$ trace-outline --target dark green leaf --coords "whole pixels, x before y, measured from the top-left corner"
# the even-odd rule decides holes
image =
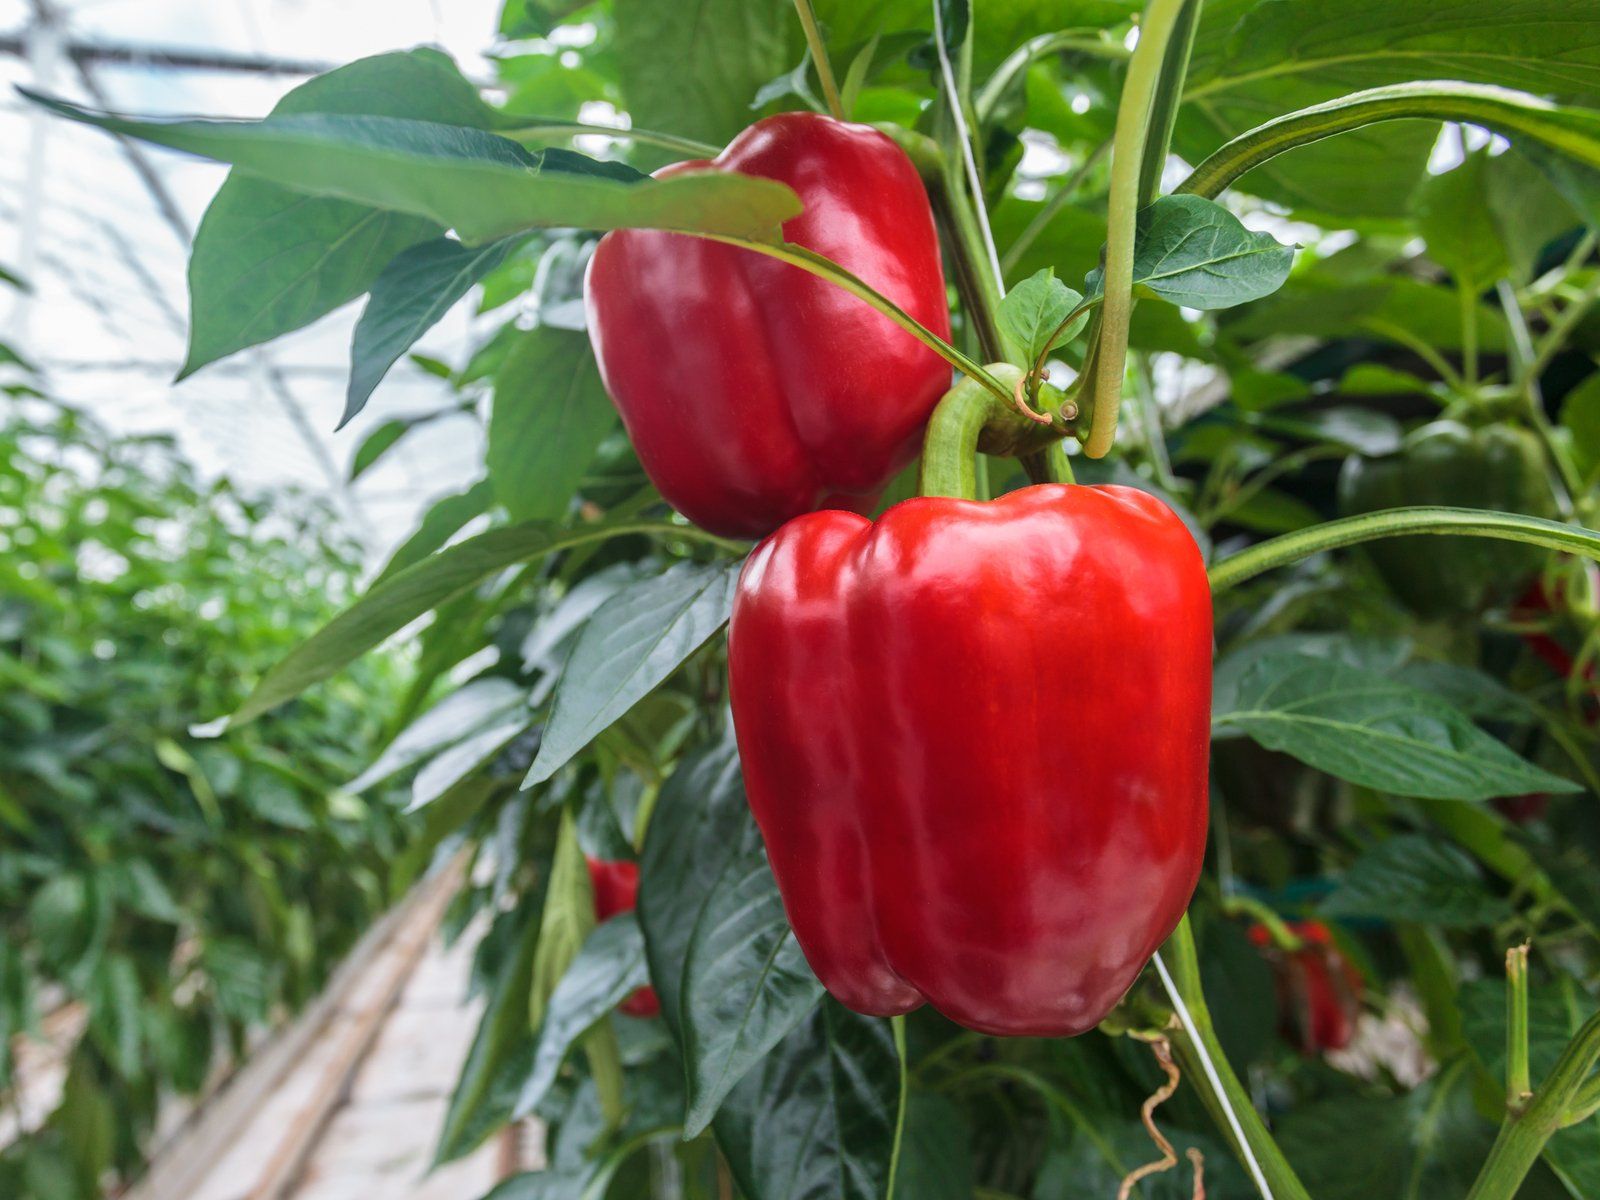
[[[898,1060],[888,1022],[854,1014],[827,998],[804,1023],[787,1036],[728,1096],[714,1122],[716,1138],[742,1191],[752,1200],[880,1200],[886,1193],[898,1104]]]
[[[514,1112],[518,1117],[528,1115],[540,1104],[556,1079],[557,1072],[574,1044],[634,991],[648,982],[642,934],[634,914],[624,913],[603,923],[590,933],[553,992],[544,1011],[532,1071],[521,1092]]]
[[[1361,917],[1394,921],[1408,921],[1452,927],[1473,927],[1491,924],[1511,914],[1508,901],[1487,891],[1481,871],[1471,857],[1450,843],[1421,835],[1402,835],[1389,838],[1361,856],[1342,876],[1337,888],[1322,905],[1322,911],[1334,917]]]
[[[1335,662],[1297,654],[1261,656],[1240,677],[1233,707],[1215,714],[1216,728],[1241,730],[1269,749],[1284,751],[1316,768],[1358,784],[1399,795],[1476,801],[1535,791],[1566,792],[1577,790],[1574,784],[1526,762],[1437,697],[1390,678]]]
[[[686,1132],[702,1130],[734,1085],[814,1008],[823,991],[806,964],[789,926],[740,782],[737,757],[731,747],[717,747],[685,761],[664,786],[649,826],[642,864],[640,910],[652,972],[665,1014],[683,1049],[689,1090]]]
[[[657,577],[629,585],[605,601],[586,622],[567,661],[553,699],[550,719],[526,784],[542,782],[664,680],[728,621],[740,562],[725,560],[707,564],[678,563]]]
[[[515,235],[470,248],[451,238],[438,238],[412,246],[391,260],[371,286],[371,295],[353,334],[351,372],[340,429],[361,410],[390,367],[483,278],[506,260],[523,240]]]

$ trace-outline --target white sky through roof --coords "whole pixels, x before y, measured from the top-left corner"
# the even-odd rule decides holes
[[[11,87],[35,82],[35,63],[0,53],[0,266],[28,263],[34,288],[19,339],[10,294],[0,294],[0,335],[44,367],[50,393],[85,408],[116,430],[172,433],[206,476],[225,474],[243,486],[293,484],[338,493],[315,444],[321,445],[342,477],[365,433],[387,417],[436,409],[447,399],[443,384],[402,361],[349,428],[332,433],[343,404],[350,334],[359,303],[273,344],[262,357],[246,352],[208,367],[178,386],[170,385],[185,344],[187,249],[113,138],[97,131],[47,117],[42,172],[32,172],[35,119]],[[55,0],[67,39],[341,63],[373,53],[428,43],[443,47],[474,77],[488,74],[480,54],[493,43],[499,0]],[[348,491],[353,520],[376,556],[407,534],[426,503],[469,484],[482,467],[477,422],[451,417],[420,430]],[[300,76],[97,64],[91,69],[113,108],[131,112],[261,116]],[[147,146],[145,153],[192,230],[224,175],[225,168]],[[417,349],[456,365],[475,341],[469,304],[449,315]],[[0,34],[26,33],[35,20],[35,0],[0,0]],[[93,105],[72,62],[57,59],[46,90]],[[302,433],[264,367],[276,370],[306,421]]]

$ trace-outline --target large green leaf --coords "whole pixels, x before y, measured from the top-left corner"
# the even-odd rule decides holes
[[[1242,731],[1266,747],[1289,754],[1314,767],[1363,786],[1400,795],[1443,799],[1480,800],[1535,791],[1571,792],[1576,785],[1526,762],[1437,697],[1385,676],[1329,660],[1296,654],[1262,655],[1240,677],[1233,706],[1214,715],[1217,729]]]
[[[552,702],[551,714],[536,758],[528,774],[527,785],[545,781],[595,737],[663,681],[724,625],[729,618],[740,561],[723,560],[707,564],[681,563],[652,578],[628,584],[604,601],[587,620],[565,665]]]
[[[520,334],[496,376],[486,458],[494,494],[515,521],[555,519],[564,515],[601,441],[618,420],[603,386],[586,336],[579,332],[543,327]]]
[[[365,292],[388,261],[405,248],[442,231],[432,220],[338,199],[310,197],[266,180],[234,171],[218,191],[196,233],[189,270],[191,306],[190,344],[182,376],[220,358],[302,327]],[[487,128],[491,111],[444,53],[422,48],[364,58],[312,79],[290,91],[273,109],[274,115],[325,113],[377,115]]]
[[[420,243],[395,256],[371,284],[371,295],[353,334],[351,371],[340,428],[361,411],[386,372],[476,284],[506,260],[522,239],[512,236],[477,247],[467,247],[452,238],[439,238]]]
[[[262,120],[142,119],[96,111],[24,91],[30,99],[69,119],[219,161],[308,195],[334,197],[426,218],[458,232],[464,242],[476,244],[537,227],[566,226],[601,230],[628,227],[729,235],[776,243],[781,240],[781,222],[801,211],[798,197],[781,183],[731,172],[698,170],[655,181],[620,163],[600,161],[557,148],[532,153],[511,140],[473,128],[386,117],[318,114],[275,116]]]
[[[1483,874],[1471,857],[1449,842],[1419,835],[1403,835],[1389,838],[1361,856],[1343,875],[1336,890],[1325,901],[1321,910],[1331,916],[1417,922],[1452,927],[1474,927],[1492,924],[1511,914],[1509,902],[1487,890]]]
[[[545,1005],[532,1070],[520,1094],[515,1112],[519,1116],[528,1115],[539,1105],[555,1081],[558,1070],[575,1043],[648,979],[641,932],[634,914],[624,913],[598,926],[589,934]]]
[[[1600,50],[1591,38],[1573,37],[1573,11],[1568,0],[1526,0],[1516,6],[1514,20],[1499,0],[1341,0],[1336,6],[1313,0],[1211,0],[1205,5],[1175,150],[1196,163],[1222,143],[1276,115],[1316,105],[1351,91],[1423,78],[1500,84],[1586,104],[1600,98]],[[1403,217],[1437,134],[1437,124],[1417,121],[1370,127],[1297,152],[1254,173],[1243,186],[1256,193],[1312,213],[1384,217]]]
[[[714,1122],[716,1138],[742,1191],[752,1200],[879,1200],[886,1195],[899,1103],[898,1060],[888,1021],[851,1013],[829,997],[730,1093]]]
[[[531,522],[488,531],[452,546],[383,580],[284,658],[261,681],[229,721],[234,724],[246,723],[330,676],[429,611],[503,569],[579,545],[631,533],[648,532],[686,534],[688,530],[646,521],[619,521],[567,529],[544,522]]]
[[[800,54],[800,29],[789,0],[699,0],[691,12],[675,0],[615,0],[616,48],[625,101],[643,125],[721,145],[752,122],[751,103],[762,86],[794,65]]]
[[[643,857],[639,908],[652,970],[665,1015],[683,1049],[689,1094],[686,1129],[702,1129],[734,1086],[814,1008],[823,990],[807,966],[786,920],[740,781],[737,755],[731,745],[721,745],[686,759],[664,786],[649,826]]]

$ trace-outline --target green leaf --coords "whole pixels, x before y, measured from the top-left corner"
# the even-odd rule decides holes
[[[513,1114],[521,1118],[533,1112],[549,1091],[570,1049],[581,1037],[649,979],[643,951],[643,937],[634,913],[622,913],[596,927],[589,935],[556,986],[545,1008],[532,1070],[520,1094]]]
[[[648,827],[641,872],[640,912],[653,974],[667,1020],[683,1049],[688,1086],[687,1135],[703,1129],[733,1087],[812,1011],[823,993],[788,925],[740,779],[736,752],[728,745],[714,747],[684,761],[665,784]]]
[[[586,334],[543,326],[519,335],[496,377],[485,459],[496,498],[515,520],[555,519],[564,515],[601,441],[618,420],[603,386]]]
[[[998,317],[1001,330],[1021,351],[1026,364],[1034,363],[1053,344],[1070,342],[1082,329],[1089,317],[1085,312],[1069,328],[1057,333],[1066,319],[1083,300],[1082,296],[1055,277],[1053,269],[1046,268],[1034,274],[1011,290],[1000,303]]]
[[[457,783],[427,806],[423,813],[422,829],[413,831],[402,852],[393,862],[390,869],[390,893],[401,896],[421,874],[442,842],[465,827],[489,802],[503,786],[500,781],[484,773]]]
[[[114,132],[235,165],[238,169],[309,195],[332,197],[427,218],[473,245],[537,227],[655,228],[688,233],[713,233],[778,243],[781,223],[801,211],[799,200],[785,184],[732,172],[694,171],[654,180],[620,163],[600,161],[557,148],[532,153],[511,140],[473,128],[389,117],[318,114],[276,116],[261,120],[142,119],[95,111],[24,90],[24,95],[59,115]]]
[[[1240,678],[1234,707],[1213,717],[1216,729],[1242,731],[1267,748],[1285,752],[1318,769],[1360,785],[1399,795],[1442,799],[1481,800],[1536,791],[1572,792],[1577,786],[1526,762],[1441,700],[1391,678],[1324,659],[1292,654],[1262,656]]]
[[[385,453],[416,425],[416,420],[408,418],[394,418],[383,422],[362,440],[352,460],[348,481],[353,483],[380,460]]]
[[[494,500],[491,482],[484,478],[463,492],[445,496],[429,507],[416,531],[395,552],[373,582],[373,587],[385,582],[398,572],[425,559],[439,549],[471,521],[487,512]]]
[[[469,682],[447,696],[399,733],[371,765],[348,785],[348,790],[356,792],[365,790],[461,741],[477,731],[500,722],[510,714],[527,710],[527,690],[508,679],[491,676]]]
[[[240,349],[266,342],[306,325],[365,292],[388,261],[407,247],[443,232],[435,221],[335,198],[311,198],[267,180],[233,172],[217,193],[196,233],[190,266],[191,325],[189,350],[180,377]],[[274,116],[319,113],[387,116],[487,128],[491,112],[446,54],[422,48],[364,58],[312,79],[288,92],[273,109]]]
[[[1322,911],[1332,917],[1359,917],[1467,928],[1489,925],[1511,914],[1509,902],[1487,891],[1482,873],[1473,859],[1449,842],[1419,835],[1402,835],[1389,838],[1365,853],[1343,874],[1337,888],[1322,905]]]
[[[1199,162],[1219,144],[1256,126],[1264,115],[1303,110],[1354,90],[1421,79],[1469,81],[1523,88],[1536,94],[1589,103],[1599,99],[1600,56],[1591,40],[1574,39],[1569,0],[1528,0],[1518,5],[1514,22],[1494,0],[1344,0],[1335,8],[1305,0],[1211,2],[1204,6],[1176,150],[1191,162]],[[1403,217],[1437,136],[1436,123],[1410,121],[1366,128],[1307,148],[1261,169],[1245,182],[1246,190],[1312,213],[1381,217]]]
[[[340,429],[361,410],[391,366],[490,272],[502,264],[524,239],[515,235],[470,248],[451,238],[438,238],[414,245],[392,259],[371,285],[371,295],[353,333],[351,371]]]
[[[678,563],[654,578],[626,586],[604,602],[585,622],[559,680],[539,752],[527,776],[526,787],[544,781],[665,679],[728,621],[741,561],[723,560],[708,564]]]
[[[126,954],[109,954],[98,964],[91,981],[89,993],[89,1030],[101,1052],[122,1079],[137,1082],[145,1076],[141,1017],[146,1001],[134,960]]]
[[[1600,466],[1600,374],[1592,374],[1564,397],[1560,413],[1561,425],[1570,433],[1575,457],[1586,475],[1593,475]]]
[[[825,999],[804,1024],[788,1035],[728,1097],[715,1119],[715,1135],[737,1183],[749,1200],[880,1200],[887,1192],[890,1160],[899,1104],[898,1061],[888,1021],[853,1014],[831,999]]]
[[[576,546],[630,533],[687,531],[650,522],[624,521],[565,529],[540,521],[489,530],[386,577],[287,656],[264,677],[232,717],[229,725],[246,723],[332,675],[425,613],[505,568]]]
[[[919,1089],[908,1092],[904,1131],[893,1200],[972,1200],[974,1174],[969,1133],[963,1111],[947,1097]]]
[[[413,783],[411,801],[406,810],[409,814],[431,804],[493,761],[510,742],[531,728],[535,719],[532,710],[525,704],[511,710],[495,723],[475,729],[469,736],[444,750],[419,770]]]
[[[1293,260],[1293,248],[1281,245],[1269,233],[1252,233],[1224,207],[1194,195],[1163,196],[1138,214],[1133,285],[1170,303],[1203,310],[1225,308],[1255,300],[1275,292],[1287,279]],[[1090,298],[1103,293],[1103,270],[1097,266],[1086,278]]]
[[[760,87],[791,68],[801,54],[800,30],[788,0],[698,0],[690,20],[677,0],[617,0],[614,6],[615,47],[626,106],[632,113],[649,114],[651,127],[721,145],[752,122],[751,106]]]

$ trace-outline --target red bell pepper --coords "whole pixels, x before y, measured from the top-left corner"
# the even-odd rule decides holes
[[[1073,1035],[1094,1027],[1119,1000],[1182,916],[1201,869],[1206,829],[1212,634],[1211,600],[1203,559],[1183,522],[1154,496],[1124,487],[1038,484],[988,502],[927,495],[897,504],[875,522],[845,511],[797,517],[755,549],[739,580],[730,633],[730,693],[748,795],[800,945],[825,987],[848,1007],[874,1015],[902,1014],[927,1002],[958,1023],[994,1035]]]
[[[722,535],[760,538],[791,517],[828,506],[870,511],[884,485],[914,457],[924,424],[950,381],[950,369],[940,357],[854,295],[789,263],[711,240],[631,228],[602,238],[585,277],[588,327],[601,373],[645,470],[667,501],[698,525]],[[950,334],[948,305],[931,208],[916,169],[901,149],[877,130],[811,113],[786,113],[762,120],[746,130],[713,160],[673,164],[657,176],[708,168],[771,178],[795,189],[806,208],[783,226],[786,239],[832,259],[881,292],[942,338]]]
[[[596,920],[602,923],[618,914],[635,910],[640,870],[637,864],[629,861],[604,861],[585,856],[593,897]],[[637,988],[619,1007],[620,1012],[637,1017],[653,1017],[661,1012],[659,997],[652,987]]]
[[[1287,928],[1301,942],[1297,949],[1284,950],[1275,946],[1270,932],[1263,924],[1250,927],[1249,938],[1266,953],[1274,971],[1278,994],[1281,1035],[1307,1056],[1345,1049],[1354,1037],[1355,1023],[1361,1011],[1362,976],[1334,945],[1329,928],[1318,920],[1287,922]]]

